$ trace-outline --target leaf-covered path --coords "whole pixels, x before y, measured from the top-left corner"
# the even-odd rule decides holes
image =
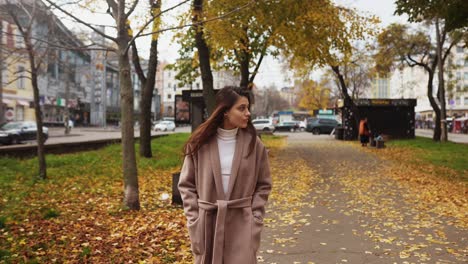
[[[468,260],[468,234],[466,208],[466,190],[457,191],[458,186],[432,179],[433,176],[421,174],[415,169],[390,160],[385,160],[351,143],[336,141],[328,136],[314,136],[308,133],[289,135],[287,146],[272,157],[271,163],[274,181],[274,190],[268,207],[261,247],[258,258],[260,263],[464,263]],[[441,186],[449,191],[444,193]]]

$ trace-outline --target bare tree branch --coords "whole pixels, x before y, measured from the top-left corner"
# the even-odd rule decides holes
[[[132,14],[139,2],[139,0],[134,0],[133,5],[131,6],[129,10],[125,15],[126,19],[127,18]]]
[[[242,6],[236,8],[222,15],[201,21],[189,24],[185,24],[185,25],[171,27],[164,29],[152,32],[141,34],[138,37],[148,36],[149,35],[161,33],[167,31],[185,28],[188,27],[196,26],[201,25],[208,22],[212,22],[213,21],[222,19],[240,11],[255,2],[251,1],[246,4]]]
[[[44,0],[46,1],[52,6],[56,8],[67,15],[68,16],[72,18],[77,22],[89,28],[95,32],[103,37],[111,40],[115,42],[116,42],[116,38],[110,36],[102,32],[96,28],[92,26],[88,23],[80,19],[56,4],[51,1],[53,0]],[[109,1],[111,0],[106,0]]]
[[[172,10],[190,1],[191,0],[186,0],[176,5],[162,11],[158,14],[156,16],[152,16],[152,18],[147,21],[141,28],[135,36],[133,36],[129,43],[129,45],[126,50],[128,50],[130,46],[138,37],[143,36],[142,33],[146,28],[151,23],[157,18],[163,15],[163,14]],[[144,36],[149,35],[156,34],[160,32],[154,32],[150,34],[145,34]]]
[[[141,66],[139,57],[138,52],[136,45],[136,43],[133,43],[132,46],[132,60],[137,74],[142,83],[145,83],[146,81],[147,80],[145,75]]]
[[[108,8],[107,13],[111,15],[114,19],[116,21],[117,21],[118,13],[116,13],[118,7],[116,2],[112,0],[106,0],[106,1],[109,6],[109,10]],[[116,28],[118,28],[117,26]]]
[[[260,57],[253,72],[252,73],[249,80],[249,83],[253,83],[254,80],[259,70],[259,68],[266,53],[268,46],[269,41],[268,41],[271,35],[269,35],[269,37],[265,40],[264,45],[261,52]]]

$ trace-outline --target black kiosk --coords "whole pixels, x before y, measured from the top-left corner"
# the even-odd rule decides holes
[[[355,99],[354,101],[359,112],[359,116],[362,118],[367,117],[370,130],[374,134],[376,133],[389,136],[392,138],[399,139],[408,138],[410,139],[415,137],[415,113],[414,109],[416,105],[416,99]],[[345,105],[341,107],[341,111],[343,123],[343,140],[355,140],[358,136],[358,128],[352,113],[350,105]]]

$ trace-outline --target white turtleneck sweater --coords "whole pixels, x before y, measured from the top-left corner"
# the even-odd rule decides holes
[[[220,160],[221,172],[223,188],[225,194],[228,192],[229,182],[233,160],[236,143],[236,137],[238,130],[238,128],[227,130],[218,127],[217,132],[217,140]]]

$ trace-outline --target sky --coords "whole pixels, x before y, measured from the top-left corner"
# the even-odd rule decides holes
[[[395,22],[406,23],[406,18],[399,16],[393,16],[395,9],[394,0],[334,0],[335,3],[349,7],[355,8],[360,12],[365,12],[362,14],[375,15],[381,18],[381,28]],[[255,82],[258,87],[264,87],[273,85],[279,88],[287,86],[292,86],[293,82],[292,78],[292,74],[280,60],[269,56],[264,59],[256,78]],[[173,39],[173,32],[167,31],[160,35],[158,43],[159,57],[160,61],[166,61],[170,63],[174,62],[178,57],[178,52],[179,46]],[[109,15],[100,16],[83,14],[80,18],[85,18],[86,20],[96,24],[105,23],[111,25],[113,22]],[[137,44],[141,50],[140,55],[146,58],[149,51],[143,47],[149,47],[150,38],[142,38],[137,41]],[[167,25],[173,25],[177,23],[177,18],[172,11],[163,17],[163,22]],[[191,1],[189,1],[177,9],[178,13],[190,7]],[[169,3],[172,5],[183,0],[167,0],[162,3]],[[64,23],[68,25],[72,25],[68,22]],[[163,4],[163,10],[169,6],[165,7]]]

